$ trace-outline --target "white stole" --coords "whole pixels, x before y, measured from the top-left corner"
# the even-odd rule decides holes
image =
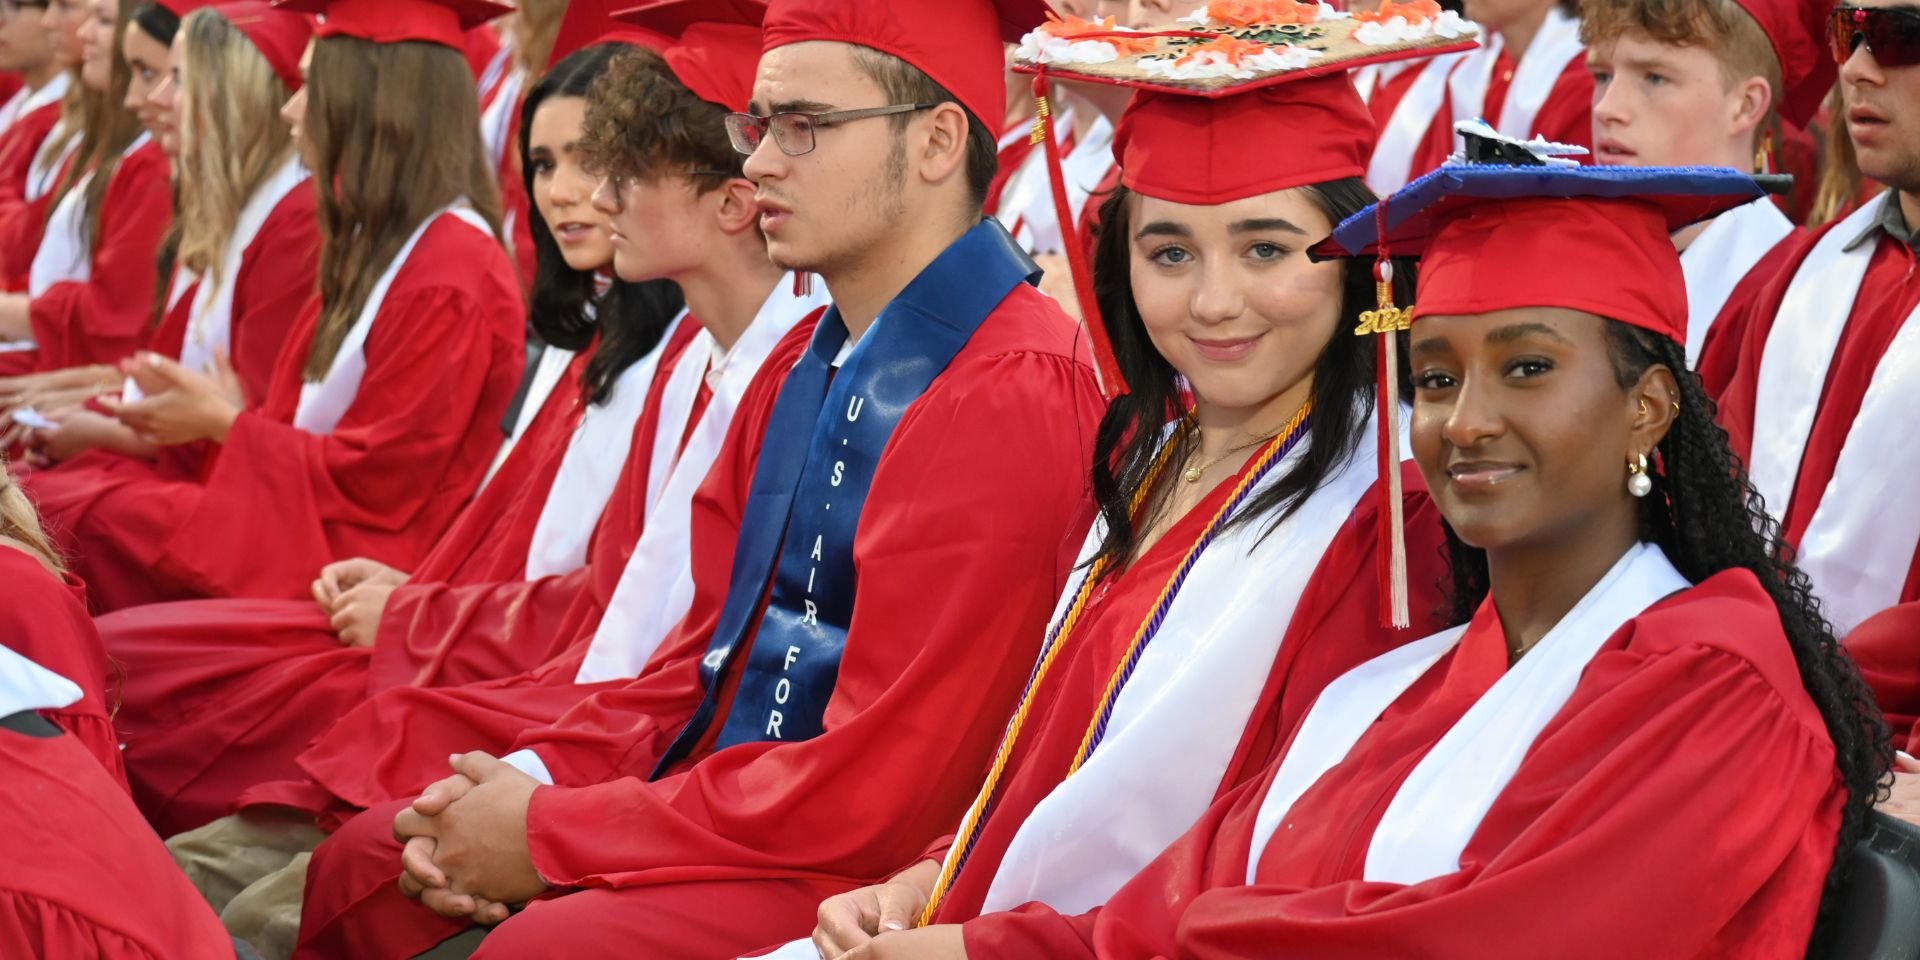
[[[269,216],[288,195],[308,182],[309,175],[296,156],[289,156],[283,165],[257,187],[236,219],[233,232],[222,252],[221,281],[216,288],[211,276],[202,277],[191,306],[180,358],[183,367],[202,373],[211,373],[215,351],[230,353],[234,290],[247,251],[257,237]]]
[[[1796,552],[1796,562],[1809,576],[1830,620],[1841,635],[1899,599],[1920,541],[1920,504],[1904,490],[1904,480],[1920,470],[1920,446],[1906,441],[1913,424],[1912,406],[1920,389],[1920,313],[1909,314],[1876,367],[1845,439],[1832,478],[1824,490],[1804,492],[1820,498]],[[1775,518],[1785,518],[1835,353],[1877,243],[1870,241],[1849,252],[1842,249],[1882,215],[1882,204],[1898,201],[1890,190],[1827,231],[1806,258],[1786,292],[1763,353],[1756,389],[1750,477]]]
[[[1686,341],[1686,355],[1689,367],[1696,365],[1707,333],[1734,289],[1760,259],[1794,230],[1792,224],[1768,198],[1763,197],[1714,218],[1680,256],[1687,289],[1689,310]]]
[[[1580,22],[1553,5],[1514,71],[1496,129],[1505,136],[1523,140],[1532,138],[1534,121],[1568,63],[1585,52],[1579,38]],[[1448,82],[1454,122],[1484,117],[1489,109],[1486,98],[1491,85],[1491,77],[1505,44],[1498,32],[1482,30],[1482,36],[1487,38],[1482,48],[1466,53]],[[1454,150],[1463,148],[1462,138],[1455,133]]]
[[[526,79],[526,73],[516,68],[507,71],[498,82],[496,91],[480,118],[482,140],[495,171],[502,171],[505,166],[506,153],[510,146],[519,108],[520,93]],[[502,56],[511,54],[507,51],[503,51]]]
[[[57,103],[65,96],[70,84],[70,74],[64,70],[58,72],[37,90],[22,89],[0,109],[0,133],[4,133],[26,116],[40,109]]]
[[[1255,521],[1224,534],[1200,555],[1115,705],[1101,745],[1079,770],[1053,788],[1021,824],[994,875],[981,912],[1008,910],[1033,900],[1066,914],[1080,913],[1099,906],[1197,820],[1211,802],[1264,687],[1302,595],[1330,545],[1374,482],[1375,421],[1370,416],[1356,453],[1278,527]],[[1308,452],[1304,441],[1263,479],[1258,490],[1273,486]],[[1085,569],[1061,596],[1053,622],[1065,615],[1087,574]],[[1105,534],[1100,522],[1089,535],[1079,561],[1089,561]]]
[[[394,257],[370,291],[365,304],[346,334],[322,380],[303,384],[294,421],[295,426],[311,434],[329,435],[354,401],[366,370],[365,343],[375,319],[393,283],[427,230],[444,216],[452,216],[491,238],[493,234],[486,221],[462,198],[422,221]]]
[[[718,455],[742,395],[771,351],[796,324],[830,300],[822,284],[804,296],[794,296],[792,277],[783,277],[719,366],[708,370],[715,343],[703,328],[690,343],[665,388],[649,473],[649,496],[643,530],[593,638],[574,682],[583,684],[636,677],[664,637],[685,615],[693,594],[690,549],[691,502]],[[691,408],[704,378],[712,394],[691,435],[685,434]]]
[[[78,135],[71,138],[62,146],[57,157],[52,154],[54,145],[66,130],[65,121],[58,121],[52,128],[36,149],[29,169],[24,198],[30,201],[38,200],[46,196],[53,190],[65,165],[77,150],[81,139]]]
[[[28,292],[30,297],[37,298],[59,283],[84,283],[90,279],[92,252],[88,239],[84,198],[94,173],[88,172],[76,180],[49,217],[41,244],[30,266]],[[151,136],[143,131],[121,154],[123,159],[144,146]]]
[[[1364,874],[1365,880],[1410,885],[1458,871],[1460,856],[1538,736],[1566,704],[1593,656],[1622,626],[1659,601],[1690,586],[1657,546],[1641,543],[1626,551],[1606,575],[1519,661],[1473,704],[1417,765],[1397,791],[1370,840]],[[1259,809],[1248,854],[1246,883],[1255,884],[1262,854],[1296,801],[1328,771],[1341,762],[1381,714],[1458,642],[1466,627],[1457,627],[1379,656],[1328,684],[1303,721]]]
[[[620,373],[604,403],[587,408],[573,432],[549,490],[531,540],[527,561],[527,580],[571,572],[585,564],[589,541],[630,453],[635,428],[668,343],[687,315],[684,309],[667,326],[655,347]],[[556,402],[572,402],[574,397],[559,397]]]
[[[180,265],[176,265],[168,287],[166,303],[166,311],[171,312],[189,289],[194,289],[201,278],[198,273]],[[121,389],[121,399],[123,403],[134,403],[144,399],[145,395],[134,378],[124,377]]]
[[[77,684],[67,678],[45,668],[0,642],[0,718],[27,711],[62,709],[82,700],[83,692]]]
[[[558,385],[576,355],[574,351],[547,345],[538,358],[515,422],[498,450],[482,484],[483,489],[505,462]]]
[[[1368,164],[1366,180],[1377,195],[1387,196],[1410,182],[1414,156],[1437,118],[1448,93],[1447,82],[1452,71],[1468,53],[1463,52],[1434,57],[1419,66],[1421,72],[1409,87],[1385,123]]]

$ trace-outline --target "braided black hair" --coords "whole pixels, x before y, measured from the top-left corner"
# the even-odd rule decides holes
[[[1668,433],[1656,449],[1653,492],[1639,501],[1639,539],[1658,545],[1681,574],[1694,584],[1729,568],[1750,570],[1774,602],[1807,692],[1819,710],[1835,749],[1836,765],[1848,795],[1814,940],[1821,943],[1836,891],[1844,877],[1845,853],[1862,837],[1873,804],[1883,797],[1893,754],[1887,725],[1869,689],[1823,614],[1809,577],[1794,564],[1792,548],[1783,542],[1779,525],[1768,513],[1716,418],[1715,404],[1686,363],[1683,347],[1671,339],[1610,319],[1605,326],[1616,380],[1623,389],[1631,387],[1656,364],[1672,370],[1680,389],[1680,408]],[[1445,531],[1453,570],[1453,622],[1466,622],[1489,590],[1486,554],[1463,543],[1449,526]]]

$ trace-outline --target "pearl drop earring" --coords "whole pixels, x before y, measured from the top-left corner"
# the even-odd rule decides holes
[[[1628,462],[1628,473],[1627,488],[1630,494],[1637,498],[1644,498],[1652,491],[1653,483],[1647,471],[1648,463],[1646,456],[1642,454],[1637,456],[1637,460]]]

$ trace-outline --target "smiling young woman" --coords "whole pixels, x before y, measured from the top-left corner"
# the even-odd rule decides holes
[[[1415,184],[1380,218],[1369,208],[1335,231],[1336,246],[1356,254],[1372,244],[1376,222],[1398,225],[1380,245],[1425,254],[1410,356],[1416,393],[1411,438],[1419,465],[1449,526],[1458,627],[1400,647],[1330,682],[1268,770],[1222,800],[1093,917],[1067,918],[1029,907],[1005,919],[1006,941],[1051,956],[1330,957],[1802,958],[1839,848],[1856,836],[1889,758],[1881,721],[1798,572],[1777,556],[1778,543],[1682,356],[1687,301],[1669,230],[1758,196],[1752,179],[1728,170],[1675,174],[1639,187],[1586,171],[1454,166],[1443,180]],[[1736,743],[1768,743],[1767,777],[1754,778]]]

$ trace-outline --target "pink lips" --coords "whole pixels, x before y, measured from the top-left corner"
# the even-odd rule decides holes
[[[1188,338],[1195,350],[1202,358],[1216,362],[1229,362],[1241,359],[1250,354],[1262,336],[1217,340],[1204,340],[1196,338]]]
[[[1515,464],[1486,461],[1467,461],[1448,465],[1448,474],[1454,487],[1466,492],[1481,492],[1490,490],[1518,475],[1523,468]]]

